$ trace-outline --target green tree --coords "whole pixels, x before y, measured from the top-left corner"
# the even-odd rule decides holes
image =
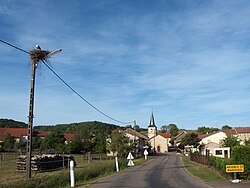
[[[200,139],[198,138],[198,134],[197,134],[193,132],[192,133],[186,134],[182,139],[181,148],[184,148],[184,146],[189,145],[191,146],[192,144],[195,148],[196,147],[199,145]]]
[[[122,133],[117,130],[116,130],[112,132],[111,136],[111,140],[108,145],[109,150],[113,152],[113,153],[117,152],[117,156],[120,157],[124,158],[126,153],[129,153],[127,152],[132,151],[132,146],[129,145],[129,141],[128,137],[127,137]]]
[[[58,151],[64,151],[65,147],[65,141],[64,134],[56,132],[53,132],[51,133],[43,139],[41,146],[41,148],[45,150],[50,149],[52,149]]]
[[[100,133],[96,135],[95,140],[96,145],[95,148],[96,151],[102,153],[106,153],[107,146],[106,143],[107,143],[106,139],[106,135],[104,133]]]
[[[179,129],[176,124],[168,124],[170,125],[165,125],[161,127],[161,131],[164,132],[169,131],[172,136],[174,136],[178,135],[178,133]]]
[[[12,134],[7,133],[4,138],[3,145],[3,150],[6,151],[13,151],[15,147],[15,141],[14,136],[10,135]]]
[[[227,135],[227,136],[223,141],[222,139],[222,143],[221,143],[223,147],[230,147],[230,151],[232,151],[232,148],[236,146],[239,146],[240,145],[240,141],[238,141],[238,138],[232,135]]]
[[[223,125],[221,129],[224,130],[231,130],[233,128],[228,125],[224,125],[224,127]]]
[[[244,142],[245,146],[250,146],[250,139],[248,140],[245,139]]]
[[[241,146],[237,146],[233,147],[232,152],[231,159],[233,164],[244,164],[244,171],[243,173],[239,173],[239,176],[244,179],[249,179],[250,177],[250,146],[245,146],[239,145]]]
[[[217,128],[210,127],[212,128],[203,126],[202,127],[198,127],[197,132],[199,132],[203,134],[215,132],[219,131],[219,129]]]

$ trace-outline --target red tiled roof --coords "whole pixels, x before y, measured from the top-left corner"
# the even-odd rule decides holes
[[[204,134],[198,135],[198,138],[202,139],[212,135],[216,133],[207,133],[209,134]]]
[[[236,135],[237,134],[235,130],[233,129],[231,130],[221,130],[221,132],[225,132],[223,133],[231,135]]]
[[[39,137],[45,137],[50,133],[47,131],[35,131],[36,136]]]
[[[171,136],[170,132],[167,132],[163,133],[156,133],[159,135],[163,136],[165,138],[171,138]]]
[[[64,134],[64,138],[67,140],[71,140],[70,141],[77,139],[75,137],[75,134]]]
[[[5,137],[6,134],[11,134],[11,135],[15,137],[13,138],[20,138],[22,136],[26,136],[28,134],[27,130],[28,132],[27,128],[0,128],[0,140],[3,141]]]
[[[250,133],[250,127],[235,127],[236,134],[237,133]]]

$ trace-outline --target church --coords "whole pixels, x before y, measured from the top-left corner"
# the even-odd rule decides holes
[[[168,152],[168,149],[169,143],[171,139],[171,134],[168,132],[165,133],[157,132],[157,127],[156,127],[153,113],[152,113],[150,118],[150,122],[148,128],[148,133],[149,143],[152,149],[157,153],[164,153]]]

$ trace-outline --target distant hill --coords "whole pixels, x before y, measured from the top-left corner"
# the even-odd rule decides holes
[[[26,128],[27,126],[27,124],[23,122],[16,121],[11,119],[0,119],[0,128]]]
[[[84,134],[95,134],[95,135],[99,133],[109,134],[114,130],[120,128],[120,126],[112,124],[103,123],[103,122],[94,121],[92,122],[85,122],[66,124],[60,124],[53,126],[35,126],[34,129],[38,131],[55,131],[63,133]]]

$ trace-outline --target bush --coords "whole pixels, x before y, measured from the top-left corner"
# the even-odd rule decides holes
[[[231,159],[220,158],[218,157],[210,156],[209,159],[209,166],[213,167],[214,168],[220,172],[221,173],[225,175],[230,175],[226,173],[226,165],[230,165],[232,163],[231,160]]]
[[[232,164],[244,164],[244,173],[239,173],[239,177],[243,179],[250,179],[250,146],[237,146],[232,149],[232,157],[231,155]]]

